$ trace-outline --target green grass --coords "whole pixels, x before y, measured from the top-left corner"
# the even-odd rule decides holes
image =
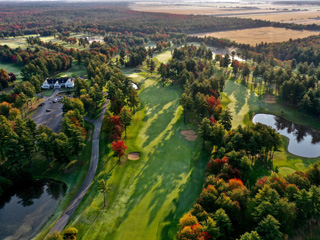
[[[73,157],[70,163],[61,165],[61,163],[54,162],[51,168],[48,168],[48,163],[46,159],[42,156],[40,154],[36,154],[33,163],[32,173],[35,178],[40,179],[52,179],[64,182],[67,186],[67,191],[64,198],[62,199],[57,208],[49,220],[42,229],[40,233],[33,239],[38,240],[42,240],[50,230],[69,204],[79,189],[86,175],[89,165],[91,157],[92,141],[92,136],[94,128],[93,124],[85,121],[85,126],[87,130],[87,134],[86,145],[80,157],[80,164],[77,162],[76,157]]]
[[[54,90],[55,89],[45,89],[47,90],[43,90],[39,93],[42,95],[46,97],[49,97],[53,94]]]
[[[76,61],[73,61],[72,65],[73,66],[65,71],[59,72],[55,77],[59,78],[62,77],[77,77],[82,76],[80,77],[85,77],[86,73],[86,69],[84,65],[85,64],[82,64],[78,65]]]
[[[26,38],[31,36],[35,37],[38,35],[24,35],[26,36],[11,37],[3,39],[0,39],[0,45],[6,45],[10,47],[11,48],[15,48],[20,47],[23,49],[25,49],[29,47],[27,43],[26,42]],[[82,50],[89,50],[89,45],[85,48],[82,46],[78,46],[78,44],[70,44],[60,40],[55,39],[54,36],[47,36],[45,37],[40,37],[40,38],[43,42],[47,42],[51,41],[51,42],[60,44],[66,48],[72,48]],[[79,38],[88,37],[88,35],[71,33],[70,37],[74,37]]]
[[[193,142],[186,141],[179,131],[193,127],[183,125],[182,111],[178,102],[181,92],[177,86],[163,87],[158,83],[158,79],[143,72],[131,74],[132,79],[141,86],[140,94],[141,106],[134,115],[132,125],[128,129],[128,136],[125,140],[128,147],[127,152],[141,151],[141,158],[137,161],[129,161],[116,165],[117,159],[113,157],[108,143],[102,133],[101,156],[99,170],[95,179],[106,178],[112,189],[107,195],[108,206],[107,210],[102,210],[103,196],[97,190],[96,182],[92,187],[86,198],[76,212],[70,224],[79,229],[78,239],[173,239],[176,233],[179,219],[183,214],[189,210],[193,203],[201,192],[208,155],[202,152],[200,138]]]
[[[228,80],[226,84],[223,97],[222,104],[229,107],[232,113],[233,119],[232,123],[234,128],[241,124],[241,125],[252,124],[252,118],[257,113],[268,113],[281,116],[292,122],[305,125],[313,128],[320,129],[320,125],[318,120],[311,116],[308,116],[289,106],[282,105],[277,103],[271,104],[263,102],[260,97],[243,85],[232,80]],[[288,140],[283,136],[283,145],[279,152],[275,153],[274,158],[274,166],[278,167],[280,174],[286,175],[298,170],[304,171],[313,163],[319,161],[320,158],[309,159],[295,156],[289,153],[287,149]],[[264,176],[266,174],[262,171],[258,175]]]
[[[36,36],[34,35],[30,35],[26,36],[20,36],[13,38],[15,37],[11,37],[3,39],[0,40],[0,45],[5,45],[9,46],[9,47],[14,49],[18,47],[22,47],[20,48],[25,49],[28,47],[26,43],[26,37],[32,36]]]
[[[275,156],[274,165],[278,167],[280,173],[285,176],[296,171],[303,171],[307,170],[310,165],[318,161],[320,161],[320,157],[318,158],[309,158],[311,159],[295,156],[286,151],[288,144],[288,139],[284,137],[283,138],[283,145],[280,152],[276,152],[274,156]]]
[[[17,80],[21,80],[22,78],[21,74],[20,76],[21,70],[21,69],[17,64],[11,63],[6,63],[0,62],[0,68],[6,69],[4,70],[8,73],[10,73],[11,72],[15,74],[17,79]]]

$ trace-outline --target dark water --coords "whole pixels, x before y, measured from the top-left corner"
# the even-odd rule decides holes
[[[295,155],[303,157],[312,158],[320,156],[320,131],[310,128],[306,127],[302,125],[295,124],[283,118],[269,114],[256,114],[252,121],[255,123],[259,122],[266,125],[271,127],[276,130],[280,134],[289,138],[288,152],[289,152]]]
[[[66,191],[66,187],[64,183],[53,181],[46,181],[42,180],[40,181],[36,181],[16,191],[15,193],[0,200],[0,239],[7,240],[28,240],[33,238],[40,230],[53,213]]]

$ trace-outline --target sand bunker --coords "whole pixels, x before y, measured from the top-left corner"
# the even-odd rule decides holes
[[[194,130],[181,130],[180,133],[184,136],[186,140],[190,141],[194,141],[196,140],[198,136]]]
[[[275,96],[269,94],[265,94],[264,97],[263,101],[267,103],[276,103]]]
[[[128,154],[128,159],[131,160],[138,160],[140,157],[140,152],[132,152]]]

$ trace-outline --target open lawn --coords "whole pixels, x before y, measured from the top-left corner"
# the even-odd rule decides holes
[[[76,61],[73,61],[72,65],[73,66],[65,71],[58,73],[55,77],[59,78],[64,77],[72,77],[70,76],[77,77],[85,77],[86,75],[86,67],[82,64],[78,65]]]
[[[181,92],[177,86],[162,87],[158,82],[157,77],[150,76],[144,72],[138,73],[134,72],[130,75],[141,88],[140,93],[141,105],[134,115],[132,125],[127,129],[128,135],[125,141],[128,146],[127,152],[141,152],[141,158],[136,161],[128,160],[117,165],[117,159],[113,157],[110,151],[110,144],[106,141],[106,137],[102,133],[101,150],[101,156],[98,175],[96,179],[102,178],[107,179],[111,189],[107,196],[108,208],[102,211],[103,195],[98,192],[96,182],[92,187],[90,192],[81,206],[76,212],[74,220],[69,224],[79,229],[78,239],[173,239],[177,229],[178,220],[191,206],[201,191],[207,162],[208,156],[201,151],[201,140],[188,141],[180,134],[180,130],[192,127],[183,125],[182,111],[178,102]]]
[[[15,74],[17,79],[18,80],[22,80],[22,76],[20,75],[21,71],[21,69],[17,64],[11,63],[6,63],[0,62],[0,68],[6,69],[4,70],[8,73],[10,73],[11,72]]]
[[[0,39],[0,45],[6,45],[10,47],[11,48],[15,48],[20,47],[23,49],[25,49],[29,47],[27,43],[26,42],[26,38],[31,36],[35,37],[38,35],[24,35],[26,36],[11,37],[3,39]],[[40,37],[40,39],[44,42],[49,42],[49,41],[60,44],[65,47],[68,48],[73,48],[81,50],[89,50],[89,45],[85,48],[82,46],[77,45],[79,44],[71,44],[54,38],[54,36],[48,36],[44,37]],[[101,38],[101,36],[93,36],[89,35],[72,33],[70,37],[82,38],[87,37],[93,37],[91,38],[97,37]]]
[[[320,129],[319,121],[311,116],[307,116],[290,107],[275,103],[272,104],[264,102],[253,92],[243,85],[232,80],[228,80],[226,84],[224,92],[225,94],[223,98],[222,104],[227,105],[230,109],[232,113],[233,119],[232,123],[234,128],[240,124],[252,124],[251,120],[255,113],[269,113],[283,117],[292,122]],[[287,139],[283,137],[283,145],[280,152],[276,152],[274,156],[274,166],[278,167],[280,174],[286,175],[296,170],[304,171],[314,162],[320,161],[320,158],[307,159],[305,158],[295,156],[287,152]]]
[[[226,31],[208,33],[204,33],[194,34],[200,37],[210,36],[218,38],[224,38],[232,40],[237,42],[242,43],[253,45],[258,44],[262,42],[278,42],[287,41],[290,39],[304,38],[313,35],[318,35],[320,32],[310,31],[303,30],[303,31],[294,30],[281,28],[267,27],[263,27],[259,28],[256,28],[240,30]]]

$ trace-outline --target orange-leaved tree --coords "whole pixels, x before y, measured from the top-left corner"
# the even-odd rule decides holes
[[[119,158],[119,162],[120,162],[120,158],[125,155],[125,152],[127,148],[127,146],[126,146],[124,141],[123,140],[119,140],[115,142],[115,141],[112,142],[112,146],[111,147],[113,151],[115,156]]]

